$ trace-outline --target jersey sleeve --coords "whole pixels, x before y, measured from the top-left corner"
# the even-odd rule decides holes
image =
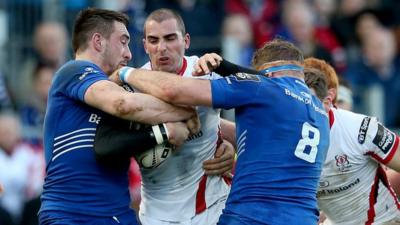
[[[259,88],[262,84],[261,79],[258,75],[249,74],[245,73],[236,73],[236,74],[220,79],[215,80],[211,80],[212,104],[214,108],[218,108],[229,109],[238,107],[246,105],[253,102],[255,98],[254,93],[257,93]]]
[[[67,96],[75,100],[84,101],[84,96],[87,89],[94,83],[101,80],[108,80],[108,77],[98,68],[91,66],[86,66],[79,70],[75,70],[65,71],[59,79],[61,91]]]
[[[384,164],[388,163],[392,158],[396,150],[399,143],[399,137],[393,132],[381,124],[376,118],[372,117],[364,117],[361,124],[358,135],[358,142],[364,146],[366,150],[365,153],[369,155],[378,161]]]

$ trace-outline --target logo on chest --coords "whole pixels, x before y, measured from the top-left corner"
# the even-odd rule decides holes
[[[349,171],[352,166],[350,163],[346,154],[342,154],[344,155],[336,155],[335,157],[336,163],[335,161],[336,166],[340,172],[345,172]]]

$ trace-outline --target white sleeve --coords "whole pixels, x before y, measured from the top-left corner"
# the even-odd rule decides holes
[[[358,141],[363,147],[366,151],[365,153],[371,156],[378,161],[384,164],[389,162],[393,156],[396,150],[399,143],[399,137],[393,132],[381,124],[376,118],[372,117],[365,117],[362,122],[359,131],[358,137]]]

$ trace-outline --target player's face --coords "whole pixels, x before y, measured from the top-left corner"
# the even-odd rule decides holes
[[[146,32],[145,37],[143,40],[144,47],[150,59],[152,68],[153,70],[169,72],[173,73],[177,73],[181,68],[185,51],[189,46],[190,42],[190,38],[188,34],[183,35],[177,24],[176,19],[168,19],[159,23],[153,20],[149,21],[145,24],[145,28]]]
[[[103,54],[103,60],[105,67],[105,73],[110,74],[117,69],[128,64],[132,57],[128,44],[129,44],[130,37],[126,27],[123,23],[118,22],[114,22],[114,32],[110,35],[109,39],[105,41],[105,46]]]

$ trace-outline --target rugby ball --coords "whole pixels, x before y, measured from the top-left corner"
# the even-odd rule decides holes
[[[173,150],[173,146],[168,143],[164,143],[156,146],[155,147],[145,151],[140,154],[136,155],[136,160],[140,167],[144,168],[145,169],[152,169],[157,167],[166,161],[171,155]]]

